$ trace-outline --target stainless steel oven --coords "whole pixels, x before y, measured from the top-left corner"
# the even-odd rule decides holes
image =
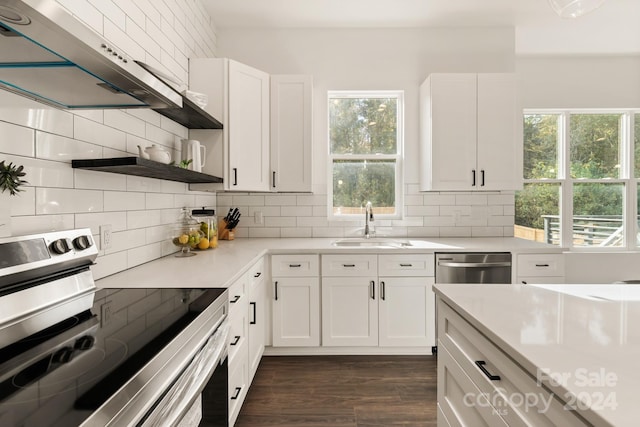
[[[97,289],[90,268],[98,254],[89,228],[19,237],[0,239],[0,426],[158,426],[197,425],[201,417],[206,417],[208,425],[228,425],[227,388],[228,298],[225,290],[192,288],[148,289],[125,288]],[[203,404],[201,399],[203,393],[209,396]]]
[[[436,253],[435,279],[436,283],[458,283],[462,284],[469,283],[489,283],[506,284],[511,283],[511,279],[512,258],[511,253]]]

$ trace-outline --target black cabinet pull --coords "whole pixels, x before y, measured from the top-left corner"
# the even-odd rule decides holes
[[[238,185],[237,178],[237,168],[233,168],[232,171],[233,169],[234,176],[234,180],[233,185]]]
[[[241,387],[236,387],[235,390],[235,394],[229,399],[233,400],[237,400],[239,396],[242,389]]]
[[[230,301],[231,304],[237,303],[237,302],[241,297],[242,296],[236,295],[233,300]]]
[[[272,187],[275,188],[276,188],[276,173],[274,170],[272,173]]]
[[[275,281],[275,299],[277,302],[278,298],[278,281]]]
[[[371,298],[375,300],[375,281],[370,281]]]
[[[301,266],[301,264],[289,264],[289,267],[292,268],[300,268]]]
[[[242,338],[239,336],[235,336],[234,341],[229,344],[232,346],[233,346],[237,345],[239,341]]]
[[[403,267],[412,267],[412,264],[402,264],[401,262],[400,266]]]
[[[384,281],[382,281],[380,282],[381,288],[381,298],[383,301],[386,300],[386,286]]]
[[[483,170],[481,170],[481,186],[485,186],[485,171]]]
[[[475,361],[475,363],[482,372],[492,381],[498,381],[502,378],[498,375],[493,375],[489,373],[485,366],[486,362],[481,360],[477,361]]]
[[[254,278],[257,278],[261,276],[261,272],[257,272],[254,276]]]
[[[551,265],[547,264],[535,264],[536,267],[548,267]]]
[[[355,267],[355,264],[342,264],[343,267],[347,268],[351,268]]]
[[[472,186],[476,187],[476,171],[474,168],[472,171]]]
[[[523,280],[521,283],[525,285],[529,284],[527,282]]]
[[[251,302],[248,304],[252,305],[253,313],[253,320],[251,321],[250,322],[251,325],[255,325],[256,323],[256,302]]]

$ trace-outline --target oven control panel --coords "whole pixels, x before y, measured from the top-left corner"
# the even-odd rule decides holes
[[[3,282],[2,277],[28,271],[37,268],[59,264],[61,268],[65,268],[65,262],[75,265],[82,264],[91,264],[99,253],[90,229],[86,228],[43,233],[34,235],[18,236],[0,239],[0,286]]]

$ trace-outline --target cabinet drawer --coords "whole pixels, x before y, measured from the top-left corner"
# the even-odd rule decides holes
[[[441,301],[438,304],[438,337],[440,342],[484,396],[489,396],[493,406],[509,426],[527,425],[544,426],[582,426],[586,425],[572,412],[564,409],[564,404],[557,397],[536,383],[535,374],[530,375],[449,306]],[[510,399],[511,395],[528,398],[534,396],[543,398],[515,401]],[[490,380],[489,375],[495,376]]]
[[[403,254],[401,255],[378,255],[378,272],[379,276],[389,276],[396,277],[409,276],[413,277],[430,276],[434,276],[434,254]]]
[[[230,363],[234,363],[237,358],[247,357],[245,353],[245,356],[239,355],[240,349],[246,348],[248,328],[248,305],[245,303],[238,302],[239,305],[235,307],[233,311],[231,311],[229,317],[230,321],[229,344],[228,350]]]
[[[308,255],[273,255],[271,258],[272,271],[271,273],[272,277],[304,277],[319,276],[319,256],[316,254],[310,254]]]
[[[501,418],[498,411],[493,408],[488,400],[488,396],[482,393],[454,359],[444,345],[438,353],[437,380],[438,416],[438,426],[462,427],[475,425],[500,426],[507,426],[506,422]]]
[[[229,310],[231,311],[247,299],[245,296],[247,295],[247,282],[245,279],[246,276],[244,276],[238,280],[230,287],[228,291],[229,304]]]
[[[248,375],[248,364],[247,347],[246,342],[241,347],[240,352],[246,356],[243,358],[241,357],[234,359],[235,364],[230,361],[229,365],[228,390],[228,399],[229,425],[233,427],[240,411],[241,407],[249,388]]]
[[[347,255],[322,255],[322,276],[337,276],[341,277],[350,276],[358,276],[377,275],[377,255],[359,255],[351,254]]]
[[[564,259],[563,254],[523,254],[518,256],[517,267],[517,276],[565,276]]]
[[[265,275],[265,265],[264,258],[259,259],[256,263],[251,267],[247,273],[247,281],[252,285],[257,281],[262,280]]]

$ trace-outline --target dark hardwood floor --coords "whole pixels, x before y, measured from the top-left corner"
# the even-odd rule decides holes
[[[436,426],[436,356],[307,356],[295,357],[269,356],[263,358],[237,420],[236,427],[278,426],[283,427],[328,426],[337,427],[400,426]]]

